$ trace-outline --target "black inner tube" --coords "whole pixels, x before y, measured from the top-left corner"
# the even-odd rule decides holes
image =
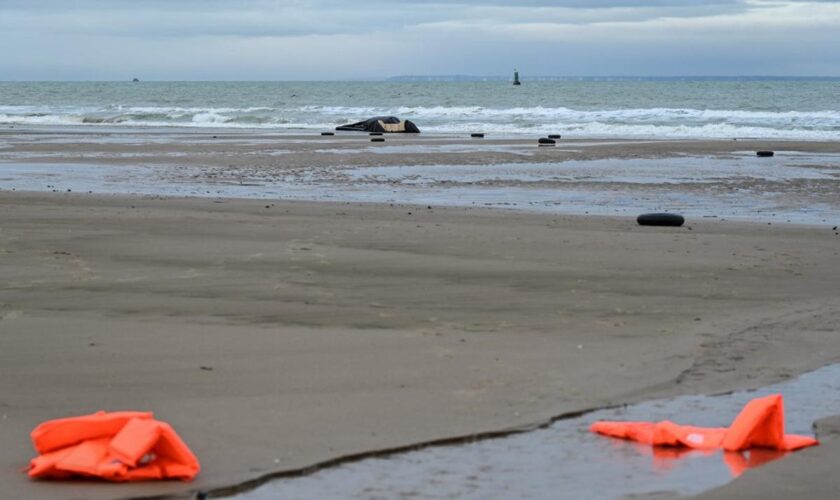
[[[685,221],[684,217],[678,214],[664,213],[650,213],[637,216],[637,222],[639,225],[656,226],[665,226],[678,227],[683,225]]]

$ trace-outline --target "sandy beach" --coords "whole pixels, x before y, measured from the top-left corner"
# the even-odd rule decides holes
[[[695,216],[683,228],[640,228],[632,217],[506,210],[499,207],[381,202],[238,199],[207,193],[202,197],[68,191],[61,178],[39,179],[40,189],[13,189],[23,174],[0,185],[0,438],[0,482],[9,498],[118,498],[220,492],[279,471],[296,469],[349,455],[538,424],[564,414],[669,395],[714,393],[775,383],[840,359],[840,236],[836,233],[837,176],[762,183],[746,177],[701,188],[690,181],[667,186],[673,192],[734,189],[776,191],[792,199],[803,192],[829,207],[806,225]],[[122,135],[6,130],[0,134],[0,178],[6,166],[81,164],[104,168],[140,164],[164,169],[167,183],[238,184],[251,180],[325,172],[333,183],[348,182],[339,169],[398,166],[542,163],[569,160],[650,159],[696,157],[724,158],[761,149],[825,155],[840,154],[840,144],[766,141],[640,141],[572,140],[553,148],[536,148],[533,141],[505,138],[481,142],[449,137],[387,139],[398,150],[372,153],[367,136],[326,138],[214,133]],[[78,482],[32,482],[20,470],[34,454],[27,433],[42,420],[102,410],[147,409],[174,426],[202,461],[203,470],[196,482],[116,485]],[[747,474],[707,498],[767,498],[767,476],[782,478],[792,493],[807,483],[810,498],[831,494],[833,474],[807,475],[814,462],[838,466],[831,441]],[[614,188],[638,193],[653,184],[606,180]],[[833,158],[808,168],[834,172]]]
[[[840,207],[840,0],[633,0],[586,2],[471,0],[425,2],[0,0],[0,500],[276,500],[631,500],[840,499]]]

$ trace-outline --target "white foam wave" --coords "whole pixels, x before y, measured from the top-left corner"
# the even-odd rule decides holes
[[[563,107],[527,107],[493,108],[474,106],[427,106],[405,107],[328,106],[312,105],[288,107],[216,107],[128,106],[112,104],[101,107],[81,106],[0,106],[0,124],[68,126],[87,125],[170,127],[256,128],[286,130],[329,129],[340,123],[354,121],[377,115],[395,115],[415,121],[427,132],[458,133],[473,131],[513,135],[526,134],[563,133],[581,136],[628,137],[726,138],[741,137],[840,140],[840,110],[808,111],[770,111],[669,108],[651,108],[580,110]]]
[[[797,120],[815,124],[822,122],[827,125],[840,125],[840,110],[812,111],[786,111],[782,112],[768,111],[671,108],[640,108],[597,110],[579,110],[562,107],[539,107],[487,108],[478,106],[460,107],[446,107],[442,106],[426,107],[360,107],[307,106],[299,108],[302,112],[310,112],[336,116],[347,115],[363,116],[380,115],[392,115],[435,118],[445,117],[454,118],[500,118],[527,117],[535,119],[569,119],[589,121],[632,120],[653,120],[657,121],[684,120],[710,121],[715,120],[754,120],[758,121],[771,120],[793,121]]]
[[[645,138],[725,139],[738,138],[761,138],[811,140],[840,140],[840,132],[834,131],[792,129],[780,129],[765,127],[750,127],[725,124],[708,124],[696,126],[684,125],[650,125],[628,124],[610,124],[598,122],[556,125],[537,125],[526,129],[510,125],[481,123],[444,125],[424,127],[424,131],[432,133],[466,133],[480,131],[490,134],[507,135],[517,135],[525,133],[543,135],[561,132],[564,136],[585,137],[622,137]]]
[[[104,108],[106,110],[120,111],[126,113],[159,113],[168,114],[172,113],[177,114],[212,113],[248,113],[264,111],[273,111],[277,108],[263,107],[250,107],[244,108],[222,107],[174,107],[152,106],[125,106],[124,105],[110,105]],[[1,112],[3,107],[0,107]]]

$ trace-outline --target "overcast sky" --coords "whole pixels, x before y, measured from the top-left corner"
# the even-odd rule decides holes
[[[301,80],[375,78],[409,74],[507,75],[516,66],[525,75],[627,75],[650,76],[699,75],[840,75],[840,1],[736,0],[552,0],[443,0],[0,0],[0,80],[124,80],[136,76],[146,80]]]

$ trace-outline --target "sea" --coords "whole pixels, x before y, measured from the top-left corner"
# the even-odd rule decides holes
[[[414,121],[423,132],[444,134],[477,131],[509,136],[558,133],[582,137],[677,138],[759,138],[821,140],[840,140],[840,79],[773,78],[624,79],[619,78],[524,82],[520,87],[504,81],[381,81],[319,82],[0,82],[0,125],[44,127],[153,127],[252,128],[291,133],[324,129],[374,116],[391,115]]]

